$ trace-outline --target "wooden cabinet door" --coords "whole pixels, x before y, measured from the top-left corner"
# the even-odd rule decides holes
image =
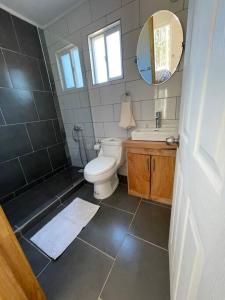
[[[1,207],[0,208],[0,272],[0,300],[46,300],[44,293],[37,280],[15,236]]]
[[[153,155],[155,156],[151,156],[151,199],[167,204],[171,204],[172,199],[173,185],[174,178],[175,162],[175,157],[171,156],[157,156]]]
[[[128,192],[133,195],[142,197],[148,199],[149,199],[150,193],[150,156],[141,154],[131,153],[128,152],[127,158],[128,162]]]

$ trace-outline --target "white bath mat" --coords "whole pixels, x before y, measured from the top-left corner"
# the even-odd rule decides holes
[[[50,257],[54,259],[58,258],[65,250],[77,236],[80,232],[88,223],[94,216],[98,210],[100,206],[91,203],[86,201],[79,198],[77,198],[64,209],[49,222],[43,227],[33,236],[31,237],[31,241],[35,244],[44,252]]]

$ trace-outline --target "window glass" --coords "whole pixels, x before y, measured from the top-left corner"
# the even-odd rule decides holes
[[[66,88],[70,88],[74,87],[74,83],[73,72],[71,62],[70,56],[69,54],[65,54],[61,56],[61,60],[63,71],[64,79]]]
[[[105,44],[104,39],[104,35],[99,35],[92,39],[93,49],[94,62],[95,72],[95,78],[97,83],[102,83],[107,81],[107,72],[106,59]]]
[[[120,20],[88,36],[89,44],[89,48],[91,63],[93,84],[97,84],[109,81],[109,80],[113,80],[122,78],[123,74],[122,66],[121,43],[121,35]]]
[[[82,72],[78,48],[74,48],[72,51],[72,55],[74,71],[75,79],[76,83],[76,87],[79,88],[83,87],[84,85]]]
[[[170,59],[171,39],[171,30],[170,25],[166,25],[164,26],[158,27],[158,28],[154,30],[154,35],[155,63],[155,67],[156,71],[165,70],[169,70],[170,68]]]
[[[78,48],[73,46],[68,46],[70,47],[64,48],[57,53],[57,57],[58,67],[60,75],[62,87],[65,91],[67,89],[80,88],[84,87],[83,75],[82,70],[80,59],[79,50]]]
[[[109,78],[113,78],[122,76],[121,54],[120,39],[120,33],[121,32],[117,31],[108,35],[107,34],[106,41],[107,46],[108,64],[109,74]]]

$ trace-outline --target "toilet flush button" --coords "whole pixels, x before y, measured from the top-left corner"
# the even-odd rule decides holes
[[[101,146],[101,144],[97,143],[99,144],[95,144],[94,146],[94,150],[99,151]]]

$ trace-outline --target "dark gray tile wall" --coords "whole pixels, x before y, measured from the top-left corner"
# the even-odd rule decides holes
[[[65,150],[64,137],[64,129],[57,110],[57,100],[50,84],[43,54],[46,46],[43,39],[43,34],[41,30],[30,24],[10,14],[2,9],[0,9],[0,204],[12,198],[19,193],[25,190],[50,174],[54,174],[56,170],[60,169],[69,163]],[[38,35],[41,34],[41,43]]]

